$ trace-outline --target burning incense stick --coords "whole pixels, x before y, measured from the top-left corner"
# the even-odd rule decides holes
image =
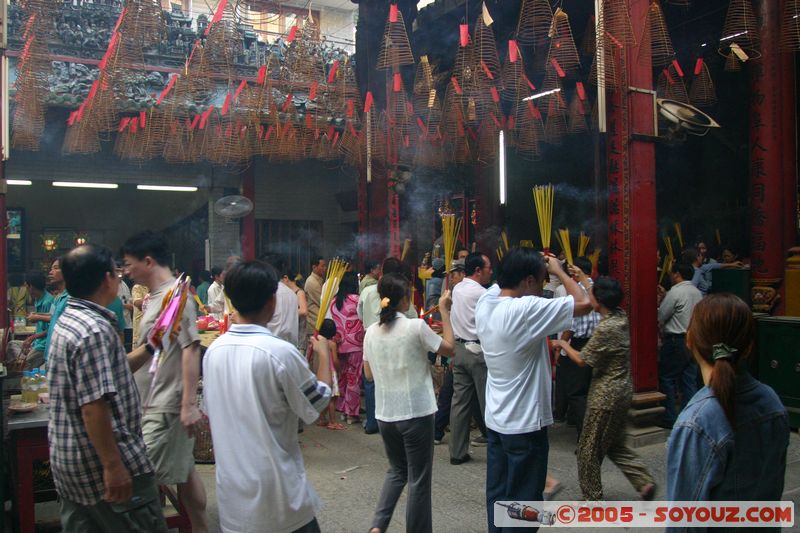
[[[501,233],[502,242],[504,247],[504,251],[508,251],[509,250],[509,246],[507,234],[505,230],[504,229]]]
[[[557,230],[556,235],[558,241],[563,251],[568,265],[573,265],[574,263],[572,253],[570,240],[569,229],[567,228],[562,228]]]
[[[590,253],[589,259],[592,265],[592,268],[593,272],[597,270],[597,266],[599,262],[599,258],[601,253],[601,248],[595,248],[592,253],[591,255]]]
[[[579,237],[578,257],[584,257],[590,240],[590,237],[586,235],[582,230]]]
[[[327,271],[326,280],[324,287],[323,293],[321,294],[319,311],[315,325],[315,330],[318,331],[321,327],[332,300],[338,290],[339,285],[349,265],[344,261],[337,257],[330,261]]]
[[[722,243],[720,231],[718,228],[715,231],[716,242],[719,247],[720,245],[721,247]]]
[[[662,267],[658,283],[661,285],[667,273],[671,271],[674,262],[674,258],[670,255],[666,255],[662,263]]]
[[[671,238],[667,235],[666,234],[663,238],[664,243],[667,251],[667,256],[675,258],[674,257],[674,253]]]
[[[674,225],[675,230],[679,245],[681,250],[684,248],[684,240],[682,235],[681,224],[676,222]]]
[[[410,249],[411,239],[405,238],[404,243],[401,255],[401,261],[404,261]]]
[[[441,218],[442,223],[443,241],[444,246],[443,255],[443,259],[445,263],[445,271],[448,272],[450,271],[456,245],[461,226],[462,219],[456,219],[455,214],[443,214]]]
[[[550,238],[552,231],[552,219],[553,209],[554,189],[551,183],[544,186],[535,186],[532,190],[543,248],[546,253],[549,252],[550,244]]]

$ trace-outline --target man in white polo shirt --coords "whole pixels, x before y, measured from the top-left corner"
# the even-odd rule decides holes
[[[542,501],[546,477],[549,446],[546,427],[553,423],[551,403],[551,369],[546,337],[570,328],[573,317],[588,314],[592,309],[588,296],[562,268],[558,261],[527,248],[514,248],[505,255],[499,267],[497,282],[478,301],[475,319],[488,374],[487,378],[485,420],[488,432],[486,496],[489,532],[503,531],[494,526],[494,501]],[[541,297],[548,274],[559,278],[566,288],[567,297],[547,299]]]
[[[225,290],[238,314],[237,322],[210,346],[204,357],[204,404],[210,423],[216,461],[216,490],[221,528],[224,533],[290,532],[315,533],[320,531],[315,515],[321,506],[319,498],[307,480],[297,435],[298,417],[308,424],[313,423],[329,402],[331,377],[327,340],[321,337],[311,339],[320,363],[316,376],[308,369],[305,359],[293,345],[276,337],[265,327],[274,313],[279,279],[275,270],[264,263],[255,261],[237,264],[226,273]]]

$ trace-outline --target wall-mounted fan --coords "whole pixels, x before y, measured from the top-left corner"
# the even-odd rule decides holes
[[[230,220],[234,220],[242,218],[252,212],[254,205],[252,201],[244,196],[236,195],[229,195],[218,199],[214,204],[214,212],[217,214]]]
[[[699,136],[704,136],[713,128],[720,128],[720,125],[710,116],[691,105],[673,100],[663,99],[657,99],[657,105],[659,114],[673,124],[669,128],[668,135],[681,137],[687,134]]]

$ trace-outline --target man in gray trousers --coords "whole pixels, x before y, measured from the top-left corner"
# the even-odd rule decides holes
[[[487,370],[477,333],[475,321],[475,310],[478,300],[486,291],[485,287],[491,280],[492,271],[490,259],[484,254],[475,252],[466,257],[465,266],[467,277],[453,288],[451,318],[454,336],[456,341],[453,368],[453,394],[450,421],[451,430],[449,448],[451,465],[460,465],[472,459],[469,453],[470,420],[472,412],[469,406],[476,396],[480,409],[480,417],[484,417]]]

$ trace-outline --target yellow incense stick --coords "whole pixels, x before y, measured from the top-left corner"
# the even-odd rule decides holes
[[[462,220],[461,218],[457,219],[454,214],[444,214],[441,218],[442,223],[443,241],[444,246],[443,255],[443,259],[445,263],[446,272],[450,271],[456,244],[458,240],[458,235],[460,231]]]
[[[681,224],[676,222],[674,225],[675,230],[679,245],[680,245],[680,249],[683,250],[684,246],[684,241],[681,228]]]
[[[599,258],[601,253],[601,248],[595,248],[592,253],[589,257],[593,270],[596,270],[599,262]]]
[[[326,277],[326,281],[323,292],[320,298],[320,307],[315,326],[316,332],[320,329],[324,320],[331,302],[337,291],[342,278],[348,267],[348,263],[337,257],[330,261],[327,271]]]
[[[406,239],[405,238],[404,243],[401,255],[401,261],[404,261],[410,249],[411,239]]]
[[[504,229],[501,233],[502,242],[504,247],[505,251],[509,250],[509,246],[508,241],[507,234],[505,230]]]
[[[671,238],[667,235],[663,237],[663,239],[667,252],[667,256],[675,257],[674,256],[674,255],[672,243]]]
[[[718,246],[721,246],[722,244],[722,243],[720,231],[718,228],[715,231],[716,241]]]
[[[557,230],[556,235],[558,241],[564,253],[568,265],[574,265],[571,247],[570,237],[568,228],[562,228]]]
[[[532,190],[543,248],[547,252],[550,247],[550,239],[552,232],[552,219],[553,209],[554,189],[552,184],[541,186],[535,186]]]
[[[590,237],[586,235],[582,230],[579,237],[578,257],[584,257],[590,240]]]
[[[660,285],[663,281],[665,276],[671,271],[674,260],[671,255],[667,255],[664,259],[662,263],[662,267],[658,282]]]

